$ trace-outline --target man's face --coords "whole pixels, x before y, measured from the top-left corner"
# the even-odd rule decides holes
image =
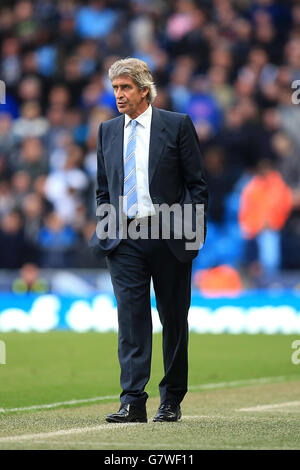
[[[148,93],[149,89],[147,86],[144,90],[140,90],[133,80],[128,76],[122,75],[115,78],[112,82],[112,86],[113,88],[117,106],[120,113],[129,115],[133,119],[134,119],[144,112],[148,108],[148,103],[146,97]]]

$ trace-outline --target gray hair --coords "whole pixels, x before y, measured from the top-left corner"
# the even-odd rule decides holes
[[[139,89],[144,89],[145,87],[149,87],[149,91],[146,98],[149,104],[153,103],[157,94],[156,87],[154,83],[152,75],[147,63],[139,59],[133,58],[127,58],[118,60],[112,64],[108,72],[109,77],[111,81],[118,77],[122,75],[128,76],[135,82]]]

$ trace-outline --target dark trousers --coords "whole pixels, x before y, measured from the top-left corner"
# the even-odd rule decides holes
[[[166,241],[161,239],[141,239],[133,240],[129,238],[122,240],[116,249],[107,258],[107,263],[111,276],[115,296],[117,301],[119,330],[118,335],[118,354],[121,370],[121,404],[134,403],[138,406],[144,406],[148,396],[144,389],[150,377],[152,345],[152,323],[150,299],[150,283],[152,278],[158,312],[163,329],[163,348],[164,376],[159,385],[161,403],[170,402],[177,405],[181,402],[187,391],[188,357],[188,325],[187,318],[190,305],[191,287],[191,272],[192,262],[181,263],[172,253],[168,247]]]

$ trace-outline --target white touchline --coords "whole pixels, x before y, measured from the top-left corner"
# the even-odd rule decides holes
[[[127,426],[139,426],[147,423],[113,423],[109,424],[103,424],[95,426],[86,427],[80,428],[72,428],[64,430],[27,434],[23,434],[3,437],[0,437],[0,443],[16,441],[36,440],[45,439],[56,437],[97,431],[114,429],[119,428],[123,428],[123,429]],[[214,416],[202,415],[193,416],[184,416],[182,421],[192,419],[207,418],[211,419]],[[217,416],[217,418],[227,418],[229,417]],[[163,423],[156,423],[155,426],[159,426]]]
[[[111,424],[105,424],[94,426],[79,428],[72,428],[65,430],[61,430],[49,432],[45,432],[29,434],[24,434],[16,435],[12,436],[0,437],[0,443],[4,442],[19,441],[39,439],[45,439],[53,437],[70,435],[73,434],[77,434],[97,431],[105,429],[113,429],[121,427],[132,426],[136,426],[144,423],[113,423]]]
[[[39,409],[48,409],[66,405],[75,405],[85,403],[89,403],[107,400],[112,399],[118,399],[120,395],[108,395],[106,396],[95,397],[84,399],[75,399],[67,401],[53,403],[36,405],[28,406],[29,407],[10,408],[4,409],[6,408],[0,408],[0,413],[10,412],[23,411],[27,411]]]
[[[245,386],[250,385],[256,385],[275,382],[280,382],[285,380],[289,377],[285,376],[277,376],[273,377],[266,377],[240,380],[236,381],[231,381],[216,383],[196,385],[189,386],[189,390],[202,390],[211,389],[224,388],[237,387],[245,385]],[[289,376],[291,377],[300,379],[299,375],[295,376]]]
[[[293,401],[289,402],[286,402],[273,404],[259,405],[251,407],[245,408],[241,408],[235,411],[266,411],[270,410],[279,409],[290,407],[298,406],[300,405],[300,401]]]
[[[61,430],[46,432],[27,434],[23,434],[10,436],[0,437],[0,444],[2,443],[20,441],[25,441],[44,440],[48,439],[76,434],[80,434],[104,430],[109,430],[118,428],[123,429],[129,426],[141,426],[147,423],[112,423],[110,424],[103,424],[95,426],[86,427],[80,428],[73,428]],[[213,420],[220,419],[231,420],[233,416],[211,415],[192,415],[194,416],[183,415],[182,421],[188,420],[201,419],[215,419]],[[154,423],[153,422],[154,426],[160,426],[165,424],[163,423]],[[151,418],[148,423],[152,421]]]
[[[300,375],[292,375],[290,376],[284,376],[266,377],[233,381],[222,382],[216,383],[211,383],[196,385],[192,385],[188,387],[190,391],[199,390],[210,390],[222,388],[240,387],[241,386],[256,385],[284,381],[288,379],[300,380]],[[33,405],[25,407],[11,408],[0,408],[0,413],[4,413],[35,410],[56,408],[62,406],[75,405],[79,404],[90,403],[114,399],[119,399],[119,395],[109,395],[105,396],[101,396],[83,399],[74,399],[67,401],[58,402],[54,403]]]
[[[123,428],[123,429],[127,426],[138,426],[145,423],[113,423],[109,424],[105,424],[94,426],[79,428],[72,428],[65,430],[61,430],[46,432],[9,436],[4,437],[0,437],[0,443],[16,441],[20,441],[40,439],[44,439],[75,434],[85,433],[90,432],[113,429],[119,428]],[[212,416],[202,415],[194,416],[184,416],[183,420],[187,419],[208,418],[212,418]],[[157,426],[161,426],[161,422],[154,425]],[[220,416],[217,417],[220,418]]]

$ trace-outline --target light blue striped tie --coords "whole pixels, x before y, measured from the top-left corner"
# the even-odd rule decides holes
[[[136,169],[135,151],[136,147],[136,129],[137,121],[132,119],[131,124],[131,131],[128,139],[127,144],[126,152],[124,162],[124,189],[123,193],[124,197],[124,212],[129,218],[133,218],[136,214],[138,210],[137,197]]]

